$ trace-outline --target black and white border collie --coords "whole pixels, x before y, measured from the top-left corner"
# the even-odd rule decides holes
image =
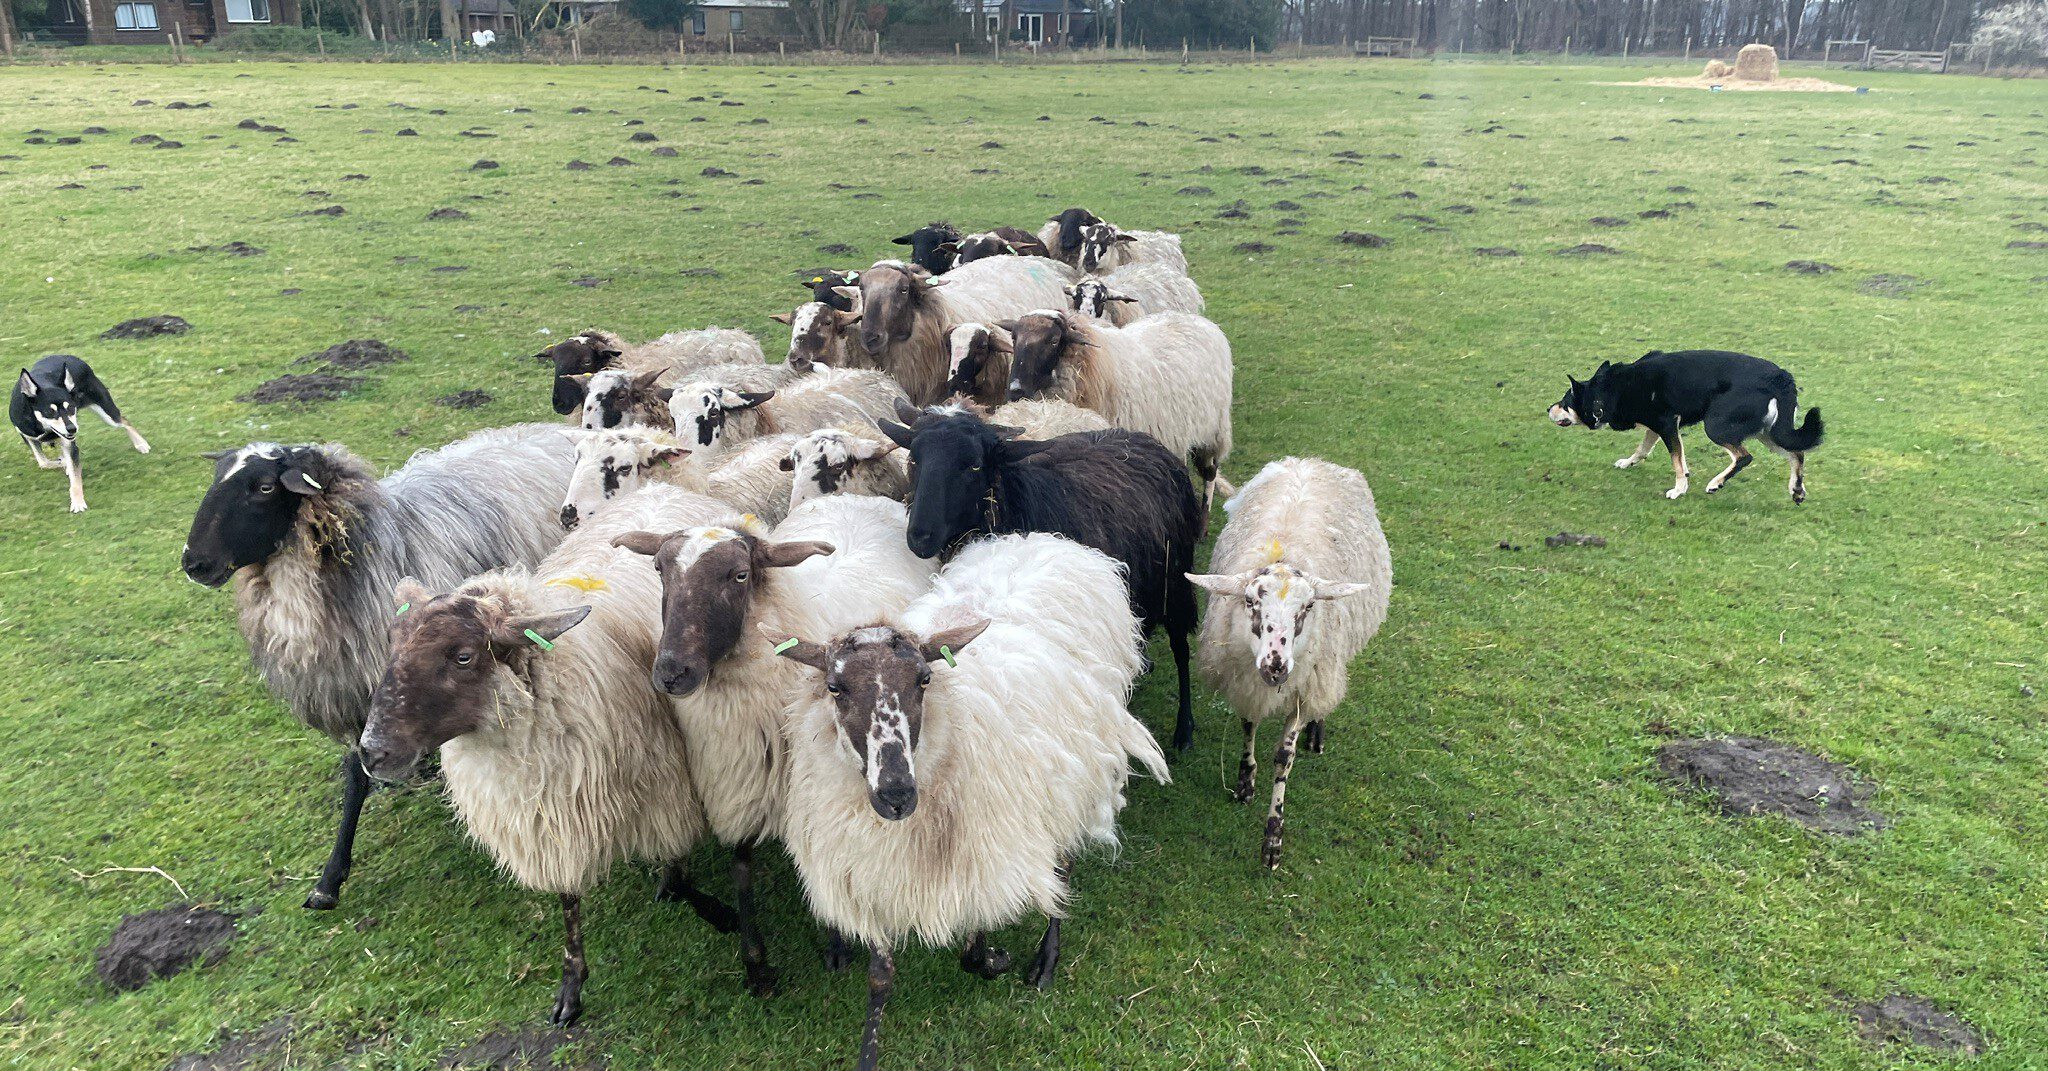
[[[1643,440],[1633,453],[1614,462],[1616,468],[1629,468],[1645,459],[1659,439],[1665,444],[1673,463],[1675,484],[1665,495],[1673,500],[1688,492],[1689,476],[1680,429],[1702,422],[1710,440],[1730,455],[1730,465],[1710,481],[1704,491],[1712,495],[1753,460],[1743,443],[1758,438],[1790,460],[1789,492],[1795,504],[1806,500],[1803,472],[1805,454],[1820,444],[1824,427],[1818,408],[1809,409],[1803,423],[1796,426],[1796,385],[1790,373],[1770,361],[1731,351],[1692,350],[1673,352],[1652,351],[1628,365],[1603,362],[1587,382],[1569,377],[1569,389],[1547,414],[1560,427],[1645,429]]]
[[[126,422],[110,393],[85,361],[73,355],[49,355],[21,373],[10,398],[9,417],[41,469],[63,468],[68,475],[71,513],[87,510],[77,440],[79,409],[91,409],[109,424],[125,430],[136,451],[147,454],[151,448],[142,435]],[[58,444],[58,459],[45,456],[44,446]]]

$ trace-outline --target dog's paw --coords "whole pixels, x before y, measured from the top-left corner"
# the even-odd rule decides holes
[[[146,442],[138,442],[135,446],[136,451],[141,454],[148,454],[152,451],[150,445]]]
[[[1632,467],[1639,463],[1640,459],[1633,456],[1629,456],[1619,459],[1614,462],[1614,467],[1618,469],[1627,469]]]
[[[1671,500],[1675,500],[1687,493],[1687,488],[1683,487],[1673,487],[1665,492],[1665,497]]]
[[[88,507],[83,501],[72,502],[69,508],[69,512],[76,514],[86,512]]]

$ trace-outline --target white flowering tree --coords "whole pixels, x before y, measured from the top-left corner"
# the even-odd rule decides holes
[[[1972,39],[1972,47],[1979,55],[2036,62],[2048,56],[2048,0],[2021,0],[2019,2],[1985,12],[1978,20]]]

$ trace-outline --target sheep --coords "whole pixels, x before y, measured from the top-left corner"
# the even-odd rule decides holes
[[[1049,922],[1024,979],[1042,991],[1056,974],[1071,859],[1091,845],[1114,846],[1132,758],[1162,784],[1170,779],[1158,745],[1124,705],[1142,663],[1137,654],[1137,622],[1123,598],[1119,564],[1103,554],[1057,536],[1034,533],[986,539],[963,550],[892,624],[871,623],[833,636],[820,632],[765,633],[785,658],[806,667],[807,688],[786,712],[789,784],[784,836],[814,915],[870,947],[869,1002],[858,1067],[870,1071],[880,1062],[880,1023],[894,983],[894,951],[913,938],[935,945],[966,943],[961,968],[988,980],[1008,969],[1010,956],[989,946],[985,935],[1036,910]]]
[[[793,476],[788,497],[791,510],[809,499],[835,493],[878,496],[904,502],[910,493],[906,459],[893,442],[874,440],[840,428],[823,428],[796,439],[784,456],[779,467]]]
[[[376,683],[388,658],[386,594],[408,573],[445,586],[485,568],[536,563],[563,538],[557,512],[573,466],[574,453],[556,425],[524,425],[476,434],[439,450],[416,454],[397,472],[379,481],[367,464],[339,444],[287,446],[265,442],[215,454],[215,475],[196,512],[180,563],[188,578],[214,589],[233,579],[240,629],[266,685],[301,722],[347,749],[340,762],[344,791],[341,822],[331,854],[304,905],[313,910],[333,909],[351,868],[354,835],[369,784],[355,749]]]
[[[1008,255],[1049,257],[1047,245],[1032,233],[1014,227],[1002,226],[990,231],[966,236],[956,242],[946,243],[940,247],[942,252],[949,252],[953,257],[951,269],[989,257]]]
[[[1058,400],[1038,399],[1007,403],[991,411],[987,420],[994,425],[1021,428],[1023,438],[1043,440],[1077,432],[1106,430],[1114,426],[1099,413]]]
[[[668,864],[669,884],[707,828],[704,812],[686,775],[693,757],[664,700],[643,683],[661,621],[660,585],[636,559],[611,545],[621,531],[702,523],[731,513],[722,503],[673,488],[652,486],[569,538],[532,571],[515,568],[482,573],[441,594],[408,577],[392,591],[391,659],[371,702],[361,747],[365,770],[380,780],[404,779],[424,754],[439,750],[446,793],[469,831],[514,882],[560,898],[565,934],[564,969],[550,1019],[559,1026],[577,1021],[586,974],[580,901],[621,860],[637,857]],[[681,878],[682,895],[724,910]]]
[[[1038,233],[1041,243],[1047,247],[1049,257],[1071,266],[1078,266],[1083,242],[1082,232],[1085,227],[1102,223],[1102,219],[1085,208],[1073,207],[1051,217]]]
[[[1096,319],[1106,319],[1116,326],[1126,326],[1144,316],[1159,312],[1173,311],[1199,314],[1205,310],[1205,300],[1193,280],[1181,272],[1161,264],[1136,262],[1104,276],[1089,275],[1067,289],[1068,308]]]
[[[892,240],[892,244],[911,247],[910,261],[934,275],[945,274],[952,266],[952,252],[940,249],[948,243],[958,243],[962,238],[961,232],[947,221],[935,221]]]
[[[795,436],[773,436],[758,440],[709,464],[663,429],[640,425],[594,433],[570,433],[577,438],[577,464],[560,509],[560,524],[571,529],[599,514],[610,504],[652,483],[664,484],[719,499],[740,512],[753,513],[771,522],[780,518],[787,508],[791,482],[779,472],[779,462],[786,457]]]
[[[764,434],[786,433],[801,434],[825,427],[844,424],[865,425],[890,414],[904,394],[892,378],[878,371],[827,368],[792,379],[778,389],[751,392],[714,377],[697,378],[678,387],[668,400],[675,432],[709,460]]]
[[[1041,257],[998,257],[972,263],[941,278],[901,262],[883,261],[862,274],[861,347],[900,383],[915,405],[931,404],[942,396],[948,362],[946,331],[954,324],[972,321],[992,321],[1063,302],[1064,286],[1079,277],[1071,268]]]
[[[1013,400],[1044,396],[1062,399],[1104,413],[1116,426],[1147,432],[1191,462],[1197,476],[1211,497],[1221,483],[1220,468],[1232,448],[1231,416],[1233,369],[1230,343],[1213,322],[1188,313],[1158,313],[1120,328],[1061,310],[1041,310],[1004,325],[1014,339],[1008,396]]]
[[[967,398],[989,408],[1001,405],[1006,397],[1014,342],[1008,331],[999,326],[981,322],[967,322],[953,325],[947,334],[948,364],[947,377],[941,392],[948,398]]]
[[[792,376],[791,367],[733,362],[687,370],[670,368],[633,372],[621,369],[609,369],[584,376],[563,377],[582,381],[586,389],[580,421],[583,428],[597,430],[635,424],[673,426],[668,404],[677,383],[700,379],[720,382],[739,390],[772,391]]]
[[[766,358],[759,342],[743,330],[716,328],[670,332],[656,339],[635,345],[626,343],[614,332],[594,329],[574,335],[534,355],[535,360],[552,363],[555,370],[553,411],[564,416],[577,412],[584,398],[584,381],[575,378],[615,367],[632,372],[674,368],[683,369],[728,363],[763,364]]]
[[[749,990],[765,996],[775,984],[753,913],[752,846],[781,834],[788,780],[781,714],[799,671],[755,638],[756,628],[784,634],[830,635],[880,614],[894,613],[930,587],[930,565],[906,550],[904,506],[878,497],[829,496],[804,502],[770,536],[758,522],[632,532],[617,536],[615,544],[651,558],[663,584],[662,628],[651,671],[654,688],[667,696],[690,749],[689,770],[714,837],[732,848],[743,965]]]
[[[1192,746],[1194,729],[1189,674],[1189,638],[1197,621],[1194,588],[1186,578],[1206,526],[1206,508],[1193,491],[1181,458],[1148,435],[1121,429],[1070,434],[1043,441],[1020,440],[1020,430],[993,426],[962,406],[943,406],[920,412],[902,406],[897,421],[880,422],[882,433],[910,451],[913,488],[907,536],[913,554],[937,557],[973,536],[1052,531],[1108,554],[1125,564],[1130,607],[1148,633],[1164,624],[1178,669],[1178,704],[1173,743],[1182,752]]]
[[[823,303],[839,311],[852,312],[856,308],[858,272],[825,268],[795,273],[800,279],[804,288],[811,292],[813,301]]]
[[[1230,518],[1216,542],[1209,573],[1189,578],[1212,594],[1200,633],[1199,669],[1207,685],[1227,698],[1242,720],[1244,746],[1233,798],[1247,803],[1255,785],[1255,737],[1258,724],[1277,715],[1285,719],[1275,757],[1261,861],[1270,869],[1280,863],[1286,786],[1300,733],[1308,751],[1323,752],[1325,718],[1345,698],[1348,664],[1376,634],[1386,617],[1392,577],[1390,557],[1368,483],[1359,472],[1324,461],[1289,457],[1269,464],[1224,506]]]
[[[1185,275],[1189,271],[1179,235],[1162,231],[1123,231],[1109,223],[1097,223],[1084,228],[1078,265],[1083,271],[1099,274],[1133,263],[1152,263],[1167,266]]]
[[[862,318],[859,309],[859,289],[846,287],[851,293],[844,301],[852,308],[842,309],[821,300],[809,302],[788,313],[771,314],[771,320],[791,326],[791,338],[786,364],[793,374],[807,374],[820,366],[840,368],[873,368],[875,364],[855,342],[852,329]]]

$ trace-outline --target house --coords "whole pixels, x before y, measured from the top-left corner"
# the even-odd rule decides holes
[[[482,31],[491,31],[501,39],[515,34],[519,26],[519,18],[515,0],[453,0],[458,15],[459,37],[463,40],[472,40],[472,35]]]
[[[300,0],[48,0],[49,30],[51,37],[74,44],[163,44],[169,35],[180,34],[187,43],[203,41],[242,27],[274,25],[295,26],[300,25]]]
[[[1063,47],[1094,40],[1095,11],[1078,0],[988,0],[955,0],[955,10],[971,18],[979,12],[986,20],[983,35],[984,40],[993,39],[1000,31],[1004,42],[1049,47]]]
[[[686,27],[686,35],[713,42],[726,39],[728,35],[742,43],[752,40],[799,37],[801,31],[789,9],[788,0],[699,0]]]

